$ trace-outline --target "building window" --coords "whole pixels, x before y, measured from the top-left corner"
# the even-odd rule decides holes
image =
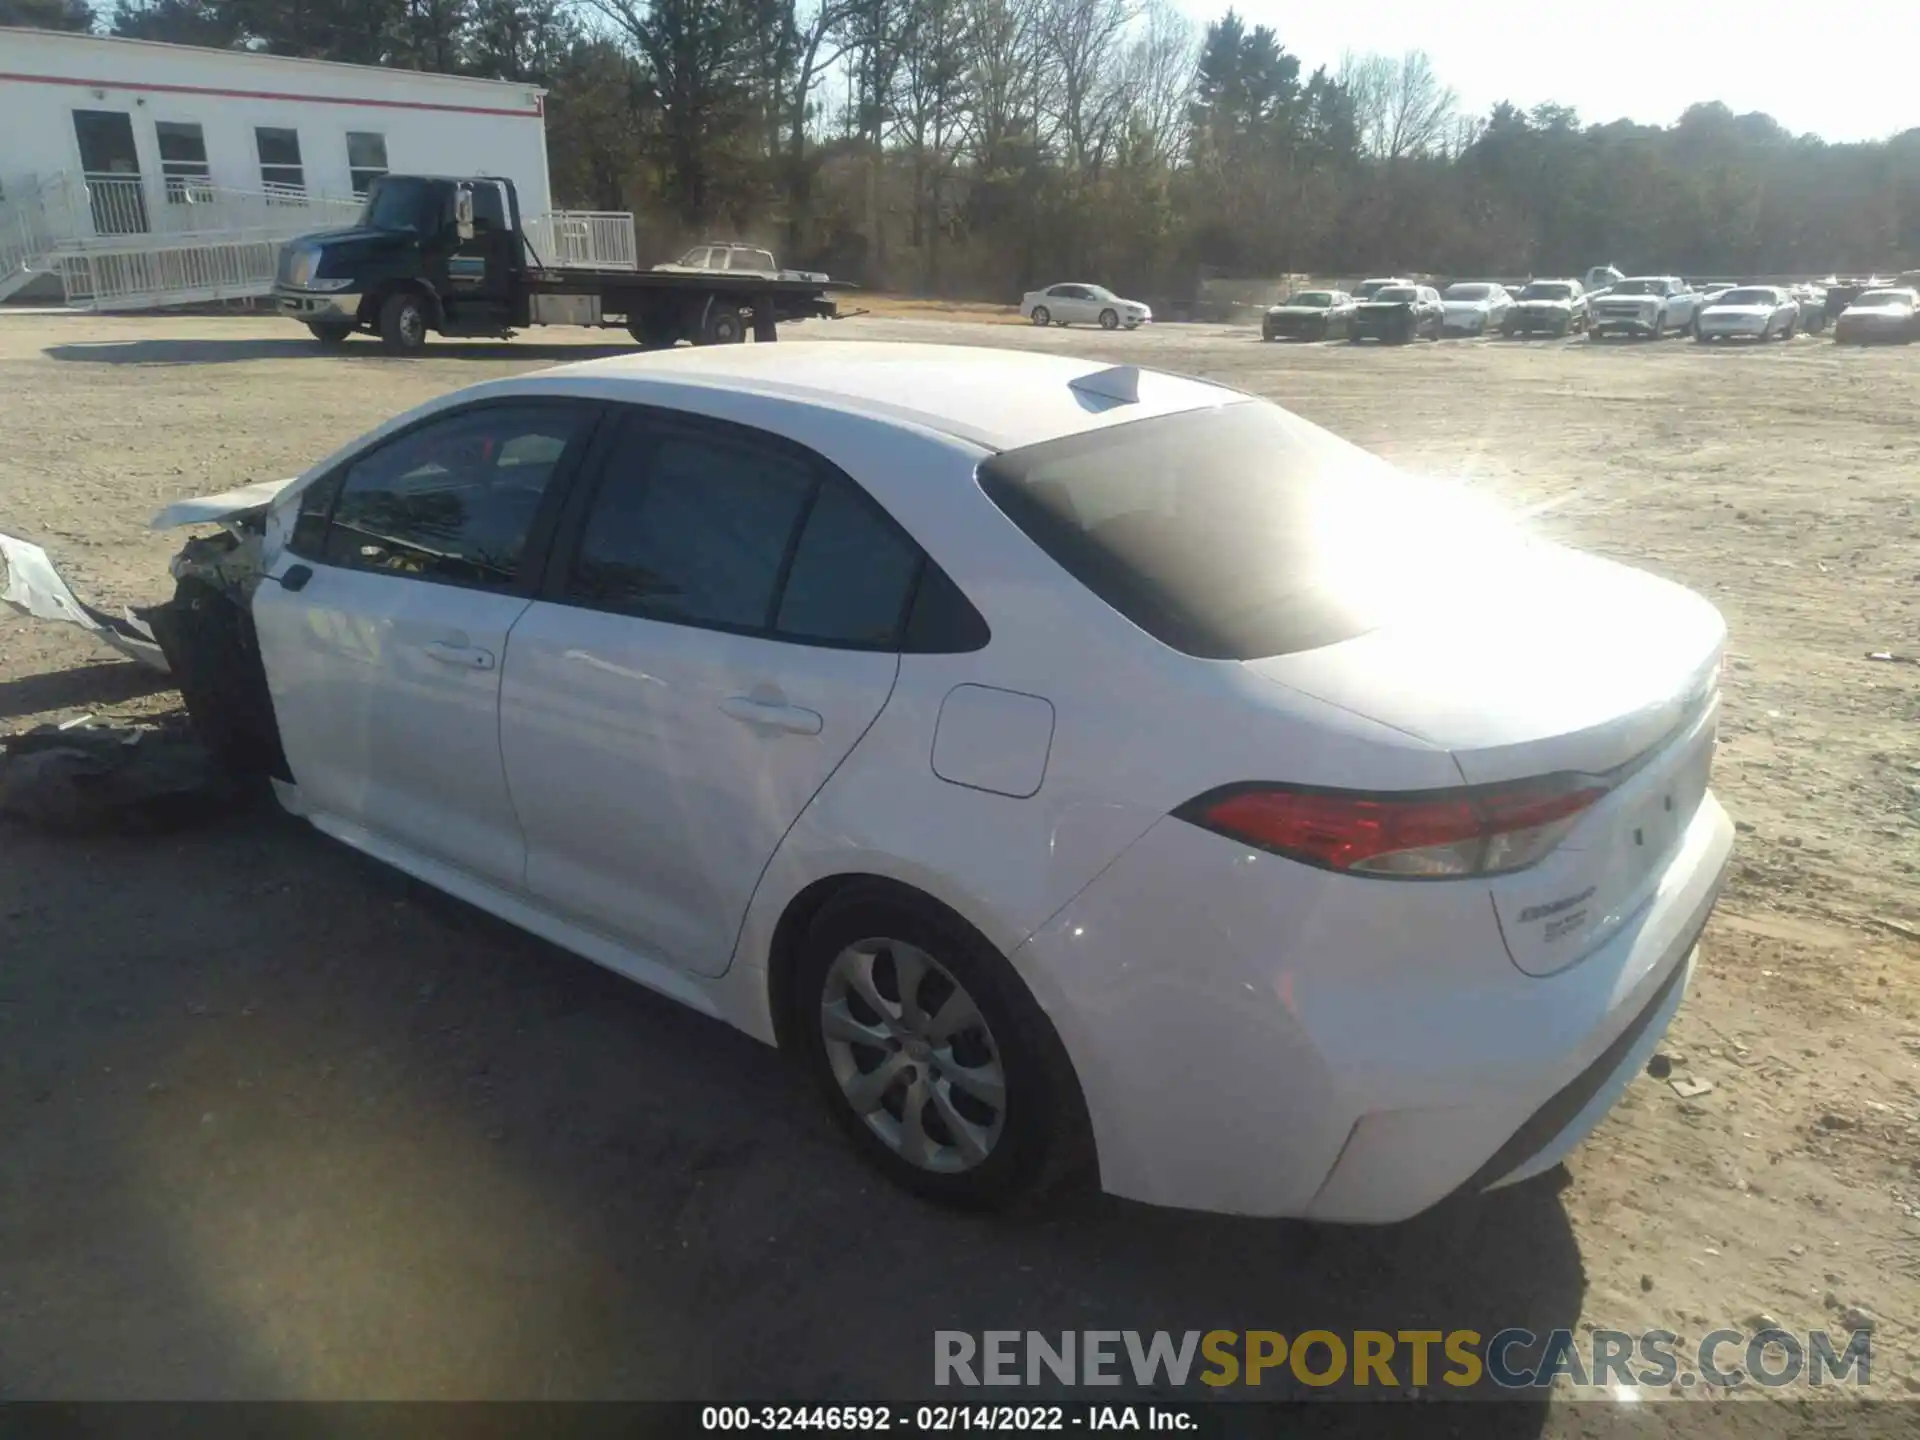
[[[384,135],[376,132],[348,132],[346,138],[352,189],[355,198],[365,198],[373,179],[388,173],[388,162]]]
[[[174,204],[203,203],[212,200],[210,174],[202,129],[199,124],[161,121],[155,125],[167,201]]]
[[[268,127],[256,127],[256,139],[263,187],[270,195],[288,203],[304,203],[306,191],[297,130]]]

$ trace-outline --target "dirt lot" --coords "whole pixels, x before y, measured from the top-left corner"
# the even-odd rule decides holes
[[[1865,658],[1920,648],[1920,350],[1843,351],[1814,338],[1763,348],[1467,342],[1392,350],[1262,346],[1248,331],[1186,326],[1122,337],[876,316],[833,335],[1037,346],[1203,374],[1268,395],[1407,466],[1464,476],[1540,513],[1543,526],[1706,592],[1733,627],[1718,788],[1742,830],[1736,871],[1669,1046],[1674,1078],[1711,1081],[1694,1100],[1649,1077],[1561,1175],[1391,1230],[1348,1231],[1157,1212],[1096,1197],[1047,1220],[987,1222],[932,1212],[872,1181],[770,1051],[379,869],[263,807],[176,837],[65,842],[0,830],[0,1397],[672,1397],[926,1394],[934,1328],[1040,1328],[1667,1327],[1694,1339],[1718,1327],[1840,1328],[1845,1306],[1877,1316],[1871,1394],[1920,1391],[1920,667]],[[160,599],[176,537],[143,529],[162,501],[295,471],[400,407],[477,380],[611,350],[583,331],[570,343],[438,344],[421,361],[390,361],[370,342],[325,357],[276,320],[0,316],[0,527],[43,543],[95,603]],[[0,724],[166,710],[176,698],[75,631],[0,615]],[[1572,1432],[1561,1410],[1526,1407],[1519,1428]],[[1435,603],[1445,603],[1449,556],[1433,556]]]

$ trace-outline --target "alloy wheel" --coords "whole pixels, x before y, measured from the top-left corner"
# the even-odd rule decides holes
[[[821,993],[819,1020],[826,1058],[845,1102],[887,1148],[917,1170],[954,1175],[980,1166],[993,1154],[1005,1131],[1006,1075],[999,1046],[977,1003],[950,971],[919,947],[888,938],[868,938],[844,947],[829,965]]]

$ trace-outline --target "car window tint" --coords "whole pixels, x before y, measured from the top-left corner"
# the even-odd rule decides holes
[[[558,461],[585,418],[581,408],[554,405],[490,406],[428,423],[372,451],[347,467],[327,533],[326,562],[487,589],[510,589],[515,582],[536,511]]]
[[[896,642],[916,575],[921,553],[851,482],[834,476],[824,482],[803,526],[776,618],[776,632],[785,637],[864,647],[890,647]]]
[[[794,529],[817,481],[817,468],[787,449],[727,437],[682,433],[666,434],[647,452],[645,423],[632,421],[589,511],[567,585],[568,598],[599,608],[646,617],[741,629],[766,628]]]

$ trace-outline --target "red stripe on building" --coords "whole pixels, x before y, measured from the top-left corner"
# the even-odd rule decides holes
[[[544,96],[536,96],[534,109],[530,111],[431,102],[392,100],[245,90],[171,84],[106,80],[0,72],[0,80],[95,89],[140,91],[211,96],[219,98],[242,98],[395,109],[445,112],[527,118],[538,118],[544,114]]]

